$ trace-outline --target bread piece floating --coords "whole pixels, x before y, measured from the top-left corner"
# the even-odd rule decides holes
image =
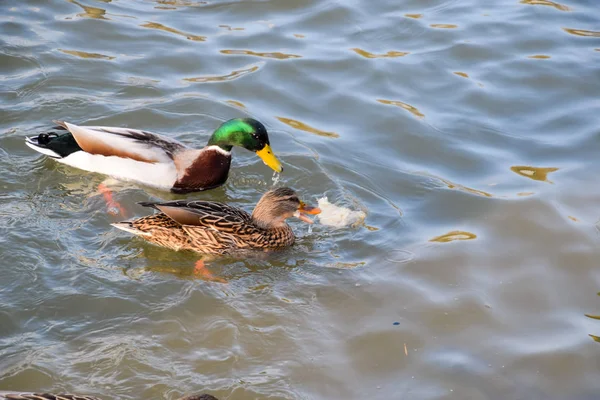
[[[356,227],[363,222],[366,216],[366,213],[362,211],[357,211],[344,207],[338,206],[329,202],[328,198],[326,196],[318,200],[318,206],[322,212],[317,217],[320,223],[324,225],[339,228],[350,226]]]

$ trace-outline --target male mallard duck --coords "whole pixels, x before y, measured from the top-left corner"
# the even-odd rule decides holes
[[[84,395],[64,394],[38,393],[22,393],[0,392],[0,399],[13,400],[102,400],[97,397]],[[199,395],[194,395],[183,397],[178,400],[219,400],[210,394],[201,394]]]
[[[120,180],[137,182],[150,186],[179,193],[198,191],[214,188],[224,184],[227,179],[231,160],[231,150],[233,146],[240,146],[256,153],[269,167],[278,172],[282,172],[282,166],[272,152],[267,131],[263,124],[251,118],[226,120],[213,134],[205,148],[199,150],[190,148],[175,140],[145,131],[125,128],[90,126],[80,126],[60,121],[53,121],[59,125],[56,129],[68,131],[61,134],[55,132],[45,133],[26,138],[27,146],[62,163],[85,170],[105,174]]]
[[[113,226],[142,237],[151,242],[175,250],[191,250],[206,254],[229,254],[241,250],[260,249],[264,250],[288,247],[294,243],[294,233],[285,220],[293,216],[307,223],[313,223],[305,214],[317,214],[321,211],[315,207],[309,207],[299,199],[295,191],[289,188],[278,188],[266,192],[259,201],[251,215],[240,209],[222,203],[194,200],[185,200],[156,203],[148,202],[139,204],[157,209],[160,213],[130,221],[115,223]]]

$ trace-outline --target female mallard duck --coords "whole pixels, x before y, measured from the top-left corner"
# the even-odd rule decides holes
[[[97,397],[85,395],[63,394],[39,393],[30,393],[32,392],[22,393],[0,392],[0,399],[11,400],[102,400]],[[199,395],[194,395],[183,397],[178,400],[219,400],[210,394],[201,394]]]
[[[278,249],[290,246],[294,243],[294,233],[285,220],[293,216],[307,223],[313,223],[305,214],[319,214],[320,210],[315,207],[310,207],[301,201],[291,188],[278,188],[266,192],[259,201],[251,215],[240,209],[222,203],[194,200],[184,200],[161,203],[139,203],[145,206],[154,208],[162,212],[134,220],[113,224],[113,226],[142,237],[152,243],[175,250],[191,250],[206,254],[230,254],[240,250],[268,249]]]
[[[26,138],[26,144],[33,149],[62,163],[85,170],[105,174],[120,180],[136,182],[161,189],[181,193],[205,190],[221,186],[227,179],[231,161],[231,150],[233,146],[240,146],[256,153],[269,167],[278,172],[282,171],[281,165],[271,150],[267,131],[263,124],[251,118],[226,120],[213,134],[205,148],[199,150],[190,148],[175,140],[145,131],[132,129],[94,126],[78,126],[67,122],[53,121],[59,125],[56,129],[68,131],[61,134],[52,132]]]

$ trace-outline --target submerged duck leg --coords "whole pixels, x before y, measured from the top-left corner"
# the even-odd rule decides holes
[[[103,196],[108,208],[108,213],[115,215],[119,215],[123,217],[126,217],[125,209],[118,202],[113,199],[113,194],[110,188],[103,183],[98,184],[98,190]]]
[[[194,275],[199,277],[204,280],[209,281],[221,283],[229,283],[224,279],[219,277],[215,277],[206,267],[206,263],[202,260],[198,260],[195,264],[194,269]]]

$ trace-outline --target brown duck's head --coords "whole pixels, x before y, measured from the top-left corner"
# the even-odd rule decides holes
[[[255,223],[264,228],[273,228],[284,225],[287,218],[296,217],[307,223],[311,224],[314,222],[305,215],[308,214],[316,215],[322,211],[318,208],[307,205],[299,199],[295,191],[286,187],[271,190],[265,193],[259,201],[251,215]]]

